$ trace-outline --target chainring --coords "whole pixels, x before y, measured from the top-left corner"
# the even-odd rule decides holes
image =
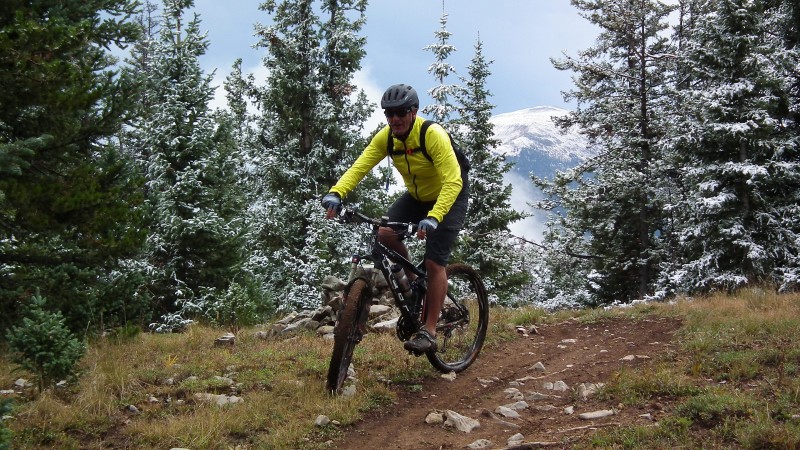
[[[401,341],[406,341],[410,339],[417,330],[413,328],[413,323],[409,323],[410,321],[401,316],[398,320],[396,328],[396,333],[398,337]]]

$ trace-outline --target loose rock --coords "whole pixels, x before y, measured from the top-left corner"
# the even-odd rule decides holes
[[[506,393],[506,398],[517,400],[521,400],[525,397],[524,396],[520,390],[516,388],[509,388],[504,390],[505,395]]]
[[[234,396],[230,396],[218,394],[202,393],[197,393],[193,395],[197,401],[215,404],[219,406],[223,406],[231,404],[240,403],[244,401],[244,399],[240,397]]]
[[[495,412],[507,418],[520,418],[520,416],[518,412],[514,410],[504,406],[500,406],[495,409]]]
[[[446,420],[444,424],[446,426],[452,426],[461,431],[466,433],[470,433],[474,429],[480,427],[480,423],[476,420],[460,414],[454,411],[450,410],[445,411]]]
[[[583,420],[590,420],[602,418],[611,416],[615,414],[613,410],[601,410],[597,411],[589,412],[579,414],[578,417]]]
[[[235,345],[236,336],[231,333],[227,334],[222,336],[218,338],[214,341],[214,345],[217,346],[224,346],[231,345],[229,346]]]
[[[315,426],[322,427],[326,426],[332,422],[330,420],[327,416],[323,415],[318,415],[315,421]]]
[[[605,385],[602,383],[581,383],[577,389],[578,394],[582,400],[586,400]]]
[[[537,362],[537,363],[532,366],[531,366],[530,370],[536,371],[539,372],[544,372],[547,370],[542,362]]]
[[[438,411],[433,411],[429,412],[425,419],[425,422],[429,424],[443,424],[444,422],[444,415],[442,412]]]
[[[453,381],[455,380],[457,376],[455,372],[448,372],[450,373],[440,375],[442,376],[440,377],[449,381]]]
[[[520,433],[516,433],[508,439],[507,443],[509,447],[510,446],[518,445],[523,443],[525,438],[523,437],[525,436]]]
[[[568,385],[564,382],[559,380],[554,383],[550,382],[547,382],[543,384],[543,388],[549,390],[551,390],[563,392],[570,390],[569,389]]]
[[[550,412],[559,409],[555,406],[551,405],[542,405],[540,406],[535,406],[534,405],[533,410],[540,412]]]
[[[515,411],[521,411],[529,408],[529,406],[527,402],[523,401],[518,401],[516,402],[511,404],[503,405],[504,406]]]
[[[490,418],[505,428],[510,429],[518,429],[521,427],[514,423],[506,421],[501,418],[494,413],[488,410],[484,409],[481,414]]]
[[[558,397],[551,395],[544,394],[537,392],[530,392],[525,398],[525,400],[530,401],[537,401],[558,398]]]
[[[475,441],[467,446],[467,448],[472,449],[485,449],[493,447],[493,443],[490,441],[486,439],[480,439],[476,441]]]

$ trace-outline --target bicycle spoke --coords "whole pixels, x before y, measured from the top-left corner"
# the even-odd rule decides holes
[[[453,371],[458,372],[464,370],[474,361],[481,349],[488,325],[488,303],[482,282],[476,272],[468,266],[462,265],[450,265],[448,269],[448,292],[437,328],[437,351],[427,354],[429,361],[439,370],[445,372]]]
[[[343,385],[347,378],[355,346],[363,339],[363,333],[358,329],[365,314],[364,310],[365,294],[369,292],[366,281],[357,278],[346,293],[344,306],[340,312],[334,333],[334,347],[330,362],[327,380],[327,388],[329,392],[336,394],[340,393]]]

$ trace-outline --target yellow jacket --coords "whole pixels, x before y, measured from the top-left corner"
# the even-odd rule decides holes
[[[436,201],[428,215],[440,222],[449,211],[462,189],[461,170],[448,135],[440,125],[434,123],[428,128],[425,138],[427,152],[433,161],[429,161],[419,149],[420,145],[419,133],[424,119],[417,116],[411,131],[405,141],[393,137],[394,150],[392,162],[402,176],[407,189],[414,198],[423,202]],[[338,194],[343,198],[352,191],[368,172],[387,156],[387,146],[390,130],[388,124],[377,133],[359,157],[330,190]]]

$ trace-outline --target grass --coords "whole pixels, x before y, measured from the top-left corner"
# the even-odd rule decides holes
[[[14,449],[68,448],[125,448],[138,449],[182,447],[196,449],[266,448],[275,449],[313,449],[326,447],[323,443],[339,434],[336,426],[314,427],[314,421],[321,413],[343,425],[355,422],[367,411],[391,405],[395,397],[388,385],[420,383],[425,377],[439,376],[424,359],[409,357],[395,336],[371,334],[356,348],[357,395],[350,397],[331,397],[324,390],[331,343],[312,334],[303,334],[284,340],[261,340],[256,338],[254,329],[242,331],[234,347],[215,347],[212,342],[225,331],[203,326],[192,326],[187,333],[170,335],[142,334],[122,340],[106,339],[93,343],[81,363],[82,374],[77,383],[65,390],[47,391],[35,398],[17,400],[9,426],[14,433]],[[221,408],[200,402],[193,396],[198,393],[238,395],[245,399],[242,403]],[[0,356],[0,386],[11,386],[16,377],[28,377]],[[126,410],[128,405],[135,405],[140,412],[134,415]]]
[[[602,394],[625,405],[643,405],[654,401],[667,402],[671,405],[666,418],[653,427],[633,426],[602,430],[577,448],[618,448],[641,449],[651,448],[788,449],[800,448],[800,380],[797,376],[800,359],[800,295],[779,295],[758,289],[742,291],[734,296],[717,295],[690,301],[684,300],[668,305],[659,305],[648,313],[668,314],[682,318],[684,324],[678,335],[679,350],[640,370],[618,374]]]
[[[351,397],[331,397],[323,391],[331,342],[307,333],[284,340],[259,340],[254,329],[241,330],[234,347],[215,347],[212,342],[226,330],[194,325],[187,333],[171,335],[131,334],[110,337],[92,343],[81,364],[81,377],[66,389],[50,390],[32,398],[17,398],[8,426],[14,434],[14,449],[76,448],[89,449],[113,448],[272,449],[322,449],[341,432],[339,426],[314,427],[316,416],[323,414],[343,425],[353,423],[373,409],[390,407],[395,400],[392,388],[419,390],[425,378],[438,376],[425,359],[409,357],[393,334],[369,334],[355,350],[357,394]],[[628,426],[601,429],[574,446],[578,448],[650,449],[655,448],[800,448],[800,295],[780,295],[753,289],[733,296],[717,296],[624,308],[548,313],[535,308],[492,309],[486,351],[516,335],[515,327],[574,320],[580,324],[622,316],[635,321],[655,316],[679,318],[683,324],[677,336],[677,349],[635,370],[629,368],[613,375],[599,395],[623,407],[647,405],[656,402],[665,405],[665,415],[656,426]],[[245,402],[220,408],[195,400],[195,393],[210,393],[242,396]],[[0,386],[11,386],[17,377],[31,378],[0,355]],[[133,404],[141,411],[136,415],[125,410]]]

